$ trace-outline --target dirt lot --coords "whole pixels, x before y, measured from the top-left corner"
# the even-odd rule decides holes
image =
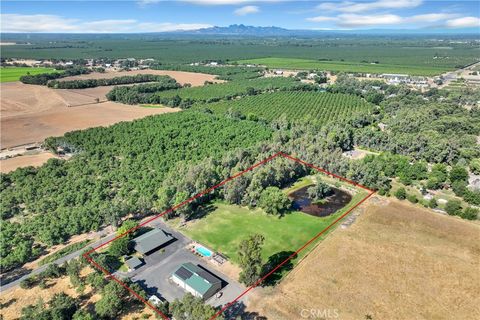
[[[130,76],[138,74],[169,75],[181,84],[189,83],[193,86],[203,86],[205,81],[218,82],[224,82],[221,80],[217,80],[215,75],[188,72],[180,71],[175,71],[153,70],[147,69],[145,70],[123,71],[111,71],[103,73],[94,73],[63,78],[60,80],[67,80],[90,79],[102,79],[118,77],[123,76]]]
[[[85,129],[91,127],[110,125],[122,121],[128,121],[144,117],[150,115],[179,111],[181,109],[167,108],[144,108],[124,105],[112,102],[105,102],[103,103],[69,108],[65,107],[27,115],[6,118],[1,120],[1,144],[3,148],[34,142],[39,142],[50,136],[58,136],[72,130]]]
[[[480,319],[479,299],[480,285],[480,224],[440,215],[393,199],[387,205],[368,205],[365,213],[349,229],[338,229],[322,243],[288,275],[286,279],[275,289],[256,289],[250,298],[248,309],[272,319],[430,319]]]
[[[144,117],[148,115],[179,111],[175,109],[165,108],[156,109],[150,108],[140,108],[112,102],[104,102],[97,105],[96,100],[104,101],[106,93],[113,87],[102,87],[72,90],[54,90],[44,86],[28,85],[18,82],[0,83],[1,127],[1,148],[7,148],[23,144],[43,141],[47,137],[61,135],[69,131],[92,127],[109,125],[122,121],[128,121]],[[190,83],[194,86],[201,86],[206,81],[221,81],[215,79],[215,75],[176,71],[148,70],[136,70],[138,71],[96,73],[66,78],[65,79],[111,78],[124,75],[147,74],[170,75],[180,83]]]
[[[60,109],[66,106],[66,101],[52,89],[42,86],[22,84],[21,82],[0,83],[0,107],[1,112],[0,116],[2,120],[8,118],[15,116],[41,112],[54,109]]]
[[[48,160],[52,158],[57,158],[54,154],[47,152],[42,152],[42,153],[31,155],[24,155],[11,158],[4,160],[0,160],[0,173],[7,173],[21,167],[29,166],[33,166],[37,167],[43,165]]]

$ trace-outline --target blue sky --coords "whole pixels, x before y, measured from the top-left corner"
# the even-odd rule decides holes
[[[169,1],[156,0],[120,1],[47,1],[1,0],[1,32],[48,32],[75,33],[156,32],[178,30],[189,30],[212,26],[226,26],[232,24],[242,24],[260,26],[277,26],[292,29],[348,30],[369,29],[391,29],[437,30],[480,31],[480,2],[475,0],[465,1],[386,0],[357,1],[353,0],[339,1],[294,1],[270,0],[258,1],[236,0],[191,0]]]

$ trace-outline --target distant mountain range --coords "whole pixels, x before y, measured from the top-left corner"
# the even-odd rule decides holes
[[[225,27],[214,26],[214,27],[185,31],[179,31],[167,32],[167,34],[201,35],[224,36],[254,36],[252,37],[299,36],[309,37],[316,36],[320,36],[328,34],[335,34],[340,35],[350,34],[352,35],[357,34],[361,35],[370,34],[384,35],[391,34],[440,34],[444,33],[449,34],[455,34],[464,33],[456,30],[443,30],[421,29],[375,29],[353,30],[325,30],[289,29],[273,26],[262,27],[260,26],[249,26],[241,24],[235,24]],[[471,33],[469,30],[465,33]]]
[[[248,26],[241,24],[234,24],[226,27],[221,27],[217,26],[190,31],[186,31],[183,33],[189,33],[207,35],[228,35],[251,36],[287,36],[306,32],[312,33],[311,31],[305,30],[290,30],[278,27],[272,26],[264,27]]]

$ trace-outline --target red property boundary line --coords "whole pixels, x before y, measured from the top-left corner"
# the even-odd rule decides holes
[[[251,290],[256,287],[277,270],[290,260],[295,257],[308,246],[322,235],[375,193],[375,191],[355,182],[332,173],[324,169],[303,161],[283,152],[279,152],[271,156],[211,187],[153,217],[106,242],[94,248],[83,254],[83,257],[94,266],[105,274],[111,279],[119,284],[131,293],[131,294],[153,310],[165,320],[169,320],[169,318],[148,301],[146,300],[107,270],[93,260],[90,254],[114,241],[131,233],[145,225],[183,206],[209,193],[217,188],[238,177],[278,157],[283,157],[299,163],[318,171],[368,191],[368,195],[361,200],[312,238],[305,243],[287,258],[256,282],[248,288],[232,301],[227,304],[213,316],[209,320],[215,319]]]

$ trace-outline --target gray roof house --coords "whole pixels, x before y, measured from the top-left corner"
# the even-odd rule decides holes
[[[142,254],[147,254],[147,255],[156,249],[160,247],[165,245],[174,239],[172,236],[166,233],[162,230],[156,228],[152,230],[145,233],[140,236],[133,239],[135,245],[134,249],[138,252]]]
[[[181,265],[177,269],[172,275],[171,279],[178,285],[188,292],[197,297],[199,297],[205,300],[212,296],[221,289],[222,285],[222,281],[218,278],[211,274],[207,271],[192,263],[188,262]]]

